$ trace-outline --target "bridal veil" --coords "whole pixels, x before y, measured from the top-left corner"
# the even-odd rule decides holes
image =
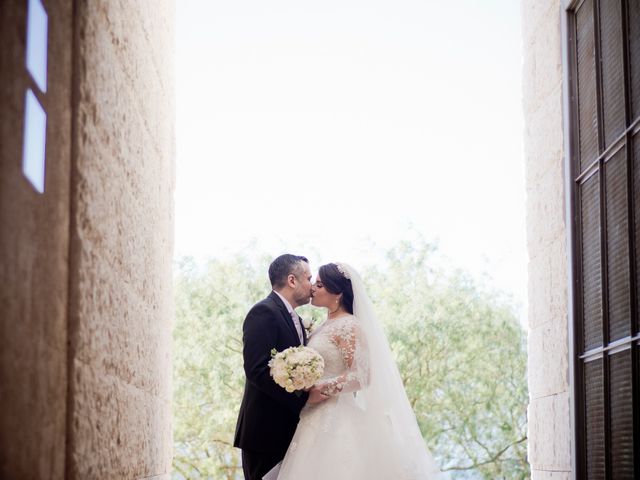
[[[376,314],[361,277],[350,265],[342,263],[337,267],[351,282],[354,295],[353,309],[359,325],[355,354],[351,369],[361,385],[358,390],[353,392],[356,404],[362,411],[368,435],[363,437],[364,443],[359,447],[366,450],[368,441],[372,449],[382,456],[378,458],[374,457],[374,463],[380,463],[378,472],[391,470],[398,478],[417,479],[431,479],[441,478],[438,468],[422,437],[415,415],[409,401],[386,336]],[[340,396],[338,403],[348,398],[346,393]]]

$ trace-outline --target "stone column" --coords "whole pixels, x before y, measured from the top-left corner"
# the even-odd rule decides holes
[[[523,103],[525,118],[525,150],[526,158],[528,266],[529,287],[528,377],[530,400],[528,415],[528,438],[529,458],[533,479],[571,479],[571,434],[568,332],[568,302],[567,221],[565,215],[564,162],[562,102],[563,87],[560,20],[561,8],[559,0],[522,0],[524,61],[523,70]]]
[[[172,457],[170,363],[172,304],[172,270],[174,162],[174,89],[173,80],[174,30],[174,6],[172,0],[98,1],[76,2],[74,113],[74,155],[72,169],[69,329],[69,379],[67,475],[71,478],[169,478]]]
[[[39,194],[21,172],[26,88],[36,88],[25,66],[27,7],[29,0],[0,1],[0,256],[0,478],[31,479],[169,478],[172,452],[171,425],[170,345],[171,341],[174,160],[174,0],[38,0],[48,15],[47,88],[36,95],[47,115],[45,189]]]

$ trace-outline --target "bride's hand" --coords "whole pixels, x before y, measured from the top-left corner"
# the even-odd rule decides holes
[[[325,393],[317,386],[314,386],[309,389],[309,397],[307,403],[311,404],[315,404],[320,403],[324,401],[330,397]]]
[[[325,384],[321,382],[317,382],[319,383],[316,383],[310,387],[309,387],[302,389],[306,392],[309,392],[314,389],[320,389],[324,388]]]

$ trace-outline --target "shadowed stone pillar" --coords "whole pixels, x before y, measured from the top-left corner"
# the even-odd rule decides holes
[[[27,1],[0,1],[0,145],[0,478],[33,479],[63,478],[65,466],[67,368],[68,262],[69,240],[71,139],[72,5],[70,1],[52,0],[45,3],[48,13],[48,70],[46,92],[41,92],[26,69]],[[22,155],[25,112],[25,95],[28,89],[35,93],[47,116],[47,128],[45,194],[38,193],[22,173]]]
[[[172,274],[174,159],[174,9],[173,0],[93,1],[40,0],[48,16],[48,89],[38,97],[47,115],[45,193],[37,193],[21,172],[25,89],[34,84],[25,68],[25,39],[27,0],[0,2],[0,113],[0,303],[0,478],[169,478],[171,461],[170,356],[172,305]]]
[[[172,297],[173,187],[174,183],[173,4],[170,0],[124,1],[76,2],[74,160],[72,170],[72,191],[69,335],[70,341],[67,472],[71,478],[141,478],[169,474],[171,457],[170,356]]]

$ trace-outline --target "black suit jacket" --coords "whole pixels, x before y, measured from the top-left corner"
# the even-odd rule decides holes
[[[252,307],[245,319],[243,326],[243,354],[246,382],[235,433],[234,446],[255,453],[285,454],[297,426],[300,411],[307,401],[308,393],[304,392],[287,393],[285,389],[275,383],[269,372],[268,362],[271,358],[271,349],[281,350],[301,344],[292,319],[283,302],[274,291],[269,296]],[[306,333],[303,328],[304,340],[306,344]]]

